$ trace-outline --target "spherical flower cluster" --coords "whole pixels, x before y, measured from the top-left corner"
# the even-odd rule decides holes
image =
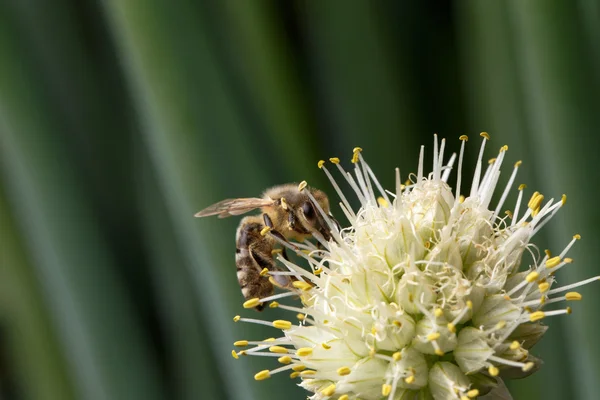
[[[528,352],[548,329],[541,322],[544,318],[570,313],[570,307],[555,308],[558,302],[581,300],[574,288],[599,279],[595,278],[556,288],[554,274],[573,260],[566,255],[580,235],[575,235],[558,254],[540,253],[529,241],[565,203],[566,197],[545,202],[542,194],[535,191],[525,205],[525,185],[518,186],[518,197],[512,210],[500,213],[515,181],[520,162],[516,163],[496,205],[490,204],[497,185],[507,148],[503,147],[483,172],[483,154],[488,135],[482,132],[483,139],[473,179],[468,192],[461,185],[461,167],[467,136],[461,136],[462,143],[458,159],[457,183],[454,194],[447,182],[457,155],[444,162],[444,140],[434,142],[433,171],[425,176],[422,147],[417,172],[403,185],[397,169],[395,192],[384,190],[356,147],[353,158],[354,176],[344,170],[337,158],[330,159],[360,200],[360,209],[355,212],[323,161],[319,165],[331,181],[341,200],[340,206],[351,225],[341,230],[320,210],[332,230],[332,239],[327,242],[315,235],[322,245],[280,242],[305,258],[309,270],[279,256],[287,271],[270,273],[295,276],[294,287],[283,293],[246,302],[247,308],[263,303],[298,313],[299,324],[284,320],[269,321],[237,317],[233,320],[266,324],[282,330],[281,337],[251,342],[243,340],[234,345],[254,347],[232,352],[233,356],[256,355],[277,357],[281,367],[256,373],[255,378],[260,381],[284,370],[301,379],[300,385],[314,394],[310,399],[389,399],[469,399],[484,395],[502,385],[500,379],[528,376],[539,368],[541,361]],[[278,302],[284,298],[300,296],[301,305],[285,305]],[[532,260],[530,265],[523,265],[524,257]]]

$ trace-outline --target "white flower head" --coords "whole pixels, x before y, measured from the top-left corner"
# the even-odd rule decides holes
[[[351,225],[340,230],[326,214],[319,210],[332,229],[332,239],[319,248],[309,243],[280,242],[303,257],[309,270],[278,256],[288,271],[270,273],[295,276],[294,287],[288,292],[250,301],[251,306],[263,302],[296,313],[300,321],[296,326],[287,320],[268,321],[237,317],[233,320],[270,325],[283,331],[280,337],[255,342],[239,341],[236,345],[254,347],[231,354],[276,356],[282,367],[259,372],[255,377],[259,381],[285,370],[300,381],[300,385],[313,393],[311,399],[433,399],[437,400],[477,398],[500,384],[498,376],[523,377],[538,369],[540,361],[528,352],[547,329],[540,321],[547,317],[570,313],[570,307],[556,308],[554,303],[581,299],[581,295],[570,290],[600,278],[594,278],[562,287],[554,287],[556,271],[572,262],[567,253],[580,235],[575,235],[559,254],[538,256],[530,240],[565,203],[566,198],[545,200],[542,194],[535,191],[526,205],[524,199],[525,185],[519,186],[516,205],[501,215],[501,210],[514,184],[521,161],[516,163],[496,205],[491,204],[508,146],[504,146],[483,172],[483,153],[489,134],[481,133],[483,138],[473,179],[468,191],[462,184],[461,169],[467,136],[463,136],[458,161],[457,182],[454,193],[447,182],[457,155],[444,162],[444,141],[434,140],[433,172],[424,174],[422,146],[417,172],[403,185],[397,168],[395,192],[385,191],[356,147],[353,158],[354,175],[345,171],[337,158],[330,159],[353,190],[362,205],[355,212],[323,161],[319,162],[341,199],[340,207]],[[274,300],[300,295],[301,305],[281,305]],[[534,263],[522,266],[522,256],[527,251],[533,255]]]

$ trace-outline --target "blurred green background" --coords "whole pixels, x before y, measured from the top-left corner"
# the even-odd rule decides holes
[[[255,196],[271,185],[304,179],[333,193],[315,164],[320,159],[336,155],[349,160],[353,146],[359,145],[384,184],[393,188],[393,168],[399,166],[405,173],[415,169],[419,144],[431,145],[434,131],[449,139],[450,150],[458,149],[458,135],[471,134],[465,170],[472,170],[481,131],[491,132],[490,158],[502,144],[509,144],[508,162],[525,161],[518,182],[556,198],[567,192],[568,204],[536,239],[541,248],[561,249],[576,232],[584,237],[570,253],[576,262],[557,276],[563,284],[600,274],[597,256],[600,213],[597,203],[600,172],[597,162],[600,149],[600,4],[597,0],[391,1],[99,0],[0,0],[0,399],[303,399],[307,395],[284,375],[256,383],[252,374],[275,364],[259,357],[234,360],[230,355],[233,340],[271,337],[272,329],[232,323],[234,314],[255,315],[244,309],[234,271],[234,234],[238,219],[193,219],[193,213],[222,198]],[[575,304],[573,315],[549,320],[551,330],[533,352],[546,360],[542,370],[527,380],[510,382],[515,399],[597,399],[600,393],[599,284],[583,287],[584,302]],[[263,317],[273,319],[283,316],[267,308]]]

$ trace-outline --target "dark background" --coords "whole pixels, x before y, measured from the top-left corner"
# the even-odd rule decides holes
[[[346,1],[144,0],[0,0],[0,399],[303,399],[307,395],[284,375],[256,383],[252,374],[274,364],[258,358],[233,359],[229,356],[233,340],[271,337],[271,330],[231,322],[234,314],[256,315],[243,308],[233,264],[235,220],[193,219],[193,213],[222,198],[257,196],[266,186],[303,179],[334,194],[315,164],[320,159],[338,155],[348,162],[353,146],[363,146],[365,157],[386,187],[393,188],[393,167],[414,171],[420,144],[431,146],[433,132],[449,139],[449,149],[456,151],[461,133],[470,135],[465,171],[469,175],[479,147],[478,132],[487,131],[493,136],[486,158],[493,157],[502,144],[510,146],[504,180],[512,162],[524,160],[518,181],[555,198],[569,194],[568,206],[535,238],[540,247],[560,251],[575,232],[584,237],[570,253],[576,262],[559,273],[559,282],[566,283],[600,274],[597,256],[600,215],[597,202],[600,171],[598,167],[600,107],[600,3],[594,0]],[[546,361],[541,371],[525,381],[510,382],[515,399],[595,399],[600,391],[599,284],[581,289],[585,301],[574,305],[574,315],[549,320],[551,328],[534,353]],[[262,318],[275,319],[282,315],[267,309]]]

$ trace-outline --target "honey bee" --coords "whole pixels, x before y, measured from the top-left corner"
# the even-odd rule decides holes
[[[240,215],[258,208],[263,212],[259,215],[244,217],[239,224],[236,234],[236,256],[237,276],[244,299],[248,299],[268,297],[274,293],[274,283],[282,287],[290,287],[294,278],[286,275],[273,275],[273,282],[261,274],[265,268],[269,271],[278,271],[273,255],[277,250],[278,239],[286,242],[293,240],[300,242],[308,238],[319,235],[328,242],[332,234],[329,225],[314,202],[313,198],[334,225],[338,224],[330,213],[329,200],[325,193],[318,189],[308,188],[304,182],[299,185],[295,184],[286,184],[273,187],[265,191],[262,198],[249,198],[227,199],[210,206],[195,214],[195,218],[216,215],[221,218]],[[264,305],[260,304],[254,308],[258,311],[263,311]],[[287,259],[285,247],[281,249],[283,257]],[[269,231],[272,235],[264,234]]]

